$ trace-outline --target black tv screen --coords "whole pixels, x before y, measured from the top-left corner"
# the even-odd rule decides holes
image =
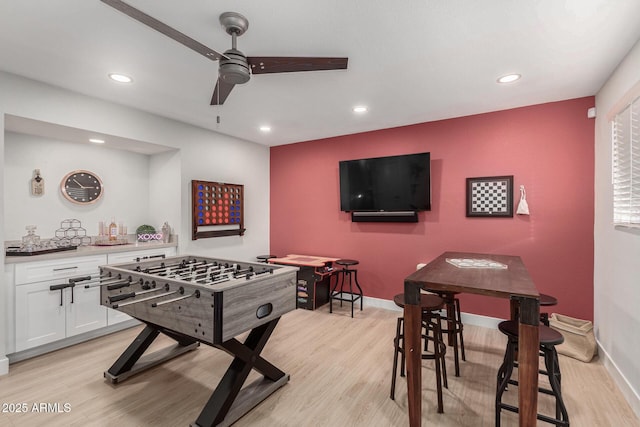
[[[339,161],[340,186],[340,202],[342,211],[370,211],[375,212],[390,211],[422,211],[431,209],[430,178],[430,152],[414,154],[343,161]]]

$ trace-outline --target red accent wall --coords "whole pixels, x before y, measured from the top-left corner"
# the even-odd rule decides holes
[[[271,148],[270,252],[282,256],[291,253],[359,259],[359,280],[366,296],[387,299],[403,291],[403,279],[415,269],[417,263],[426,262],[447,250],[516,255],[521,256],[540,292],[555,295],[560,303],[550,311],[589,320],[593,320],[594,120],[587,118],[587,109],[596,104],[593,97],[583,98],[383,130],[274,147]],[[338,162],[342,160],[422,152],[431,151],[432,210],[419,213],[419,223],[352,223],[349,214],[340,211]],[[519,185],[525,185],[531,215],[508,218],[466,218],[466,177],[514,175],[514,214],[519,200]],[[463,311],[502,318],[510,316],[508,301],[464,294],[461,299]]]

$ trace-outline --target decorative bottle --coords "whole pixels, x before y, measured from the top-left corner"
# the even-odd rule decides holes
[[[171,229],[168,223],[169,222],[164,222],[164,223],[161,228],[162,238],[162,239],[164,243],[168,243],[170,238]]]
[[[115,224],[115,219],[112,218],[112,220],[109,226],[108,233],[109,237],[109,241],[116,241],[118,236],[118,227],[116,223]]]

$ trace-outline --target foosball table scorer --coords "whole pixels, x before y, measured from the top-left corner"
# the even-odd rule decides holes
[[[288,382],[289,376],[259,355],[262,351],[282,315],[296,309],[296,267],[269,265],[193,256],[177,256],[164,259],[154,259],[102,266],[100,276],[101,304],[127,314],[147,325],[103,376],[113,383],[117,383],[131,376],[196,348],[203,343],[223,350],[235,357],[192,427],[228,426]],[[161,332],[176,341],[174,345],[146,354],[145,352]],[[253,368],[264,377],[244,386],[245,381]],[[249,331],[243,343],[234,337]]]

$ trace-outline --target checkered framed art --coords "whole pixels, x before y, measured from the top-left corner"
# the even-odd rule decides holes
[[[509,176],[477,177],[466,179],[467,184],[466,193],[467,197],[466,212],[466,217],[513,217],[513,175]]]

